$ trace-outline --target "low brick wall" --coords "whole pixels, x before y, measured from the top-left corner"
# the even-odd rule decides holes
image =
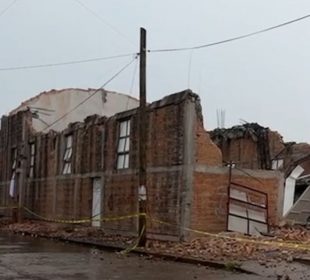
[[[191,228],[209,232],[219,232],[227,230],[227,206],[228,196],[229,174],[229,168],[210,168],[206,166],[199,166],[194,173],[193,197],[191,212]],[[256,190],[264,192],[268,194],[269,216],[269,224],[277,225],[281,216],[282,210],[281,203],[283,195],[283,177],[280,172],[268,171],[259,171],[247,170],[239,171],[233,168],[232,175],[232,182],[244,185]]]

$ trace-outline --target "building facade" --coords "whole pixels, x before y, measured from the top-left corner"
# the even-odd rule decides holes
[[[226,129],[216,129],[210,132],[212,140],[218,145],[222,152],[224,162],[232,162],[236,167],[253,169],[270,170],[278,170],[282,172],[285,179],[283,187],[284,193],[282,205],[283,209],[283,216],[294,222],[305,224],[310,218],[308,211],[310,206],[307,202],[310,195],[310,145],[306,143],[297,143],[293,142],[285,143],[279,133],[254,123],[247,123],[247,124],[236,126]]]
[[[139,156],[138,109],[132,109],[109,116],[92,115],[87,117],[83,122],[75,121],[61,131],[38,132],[33,127],[33,111],[26,109],[2,118],[0,137],[0,200],[2,206],[9,206],[18,203],[40,216],[50,219],[77,220],[95,218],[87,225],[103,227],[107,232],[130,235],[136,235],[138,230],[138,219],[134,216],[138,211],[139,167]],[[148,219],[147,234],[149,238],[161,238],[167,240],[176,240],[188,238],[192,235],[191,229],[212,232],[224,231],[231,228],[242,231],[256,220],[260,224],[277,224],[282,214],[281,203],[283,196],[283,176],[277,171],[234,169],[222,166],[222,153],[212,140],[204,128],[199,96],[187,90],[166,97],[147,106],[147,209]],[[133,214],[132,218],[110,221],[101,221],[107,217],[123,217]],[[259,202],[257,196],[261,193],[267,198],[264,202]],[[252,218],[248,215],[247,207],[252,209]],[[237,188],[232,190],[232,184]]]

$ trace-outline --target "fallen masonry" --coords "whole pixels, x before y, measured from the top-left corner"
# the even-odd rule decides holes
[[[261,264],[266,264],[274,265],[275,263],[284,261],[290,263],[297,259],[306,259],[310,257],[310,231],[299,226],[287,227],[275,228],[271,230],[270,237],[251,237],[237,233],[229,233],[225,232],[211,236],[198,237],[188,242],[177,242],[155,240],[149,239],[144,252],[172,255],[182,257],[190,257],[199,260],[215,261],[227,263],[253,260],[257,261]],[[103,230],[80,226],[64,225],[59,224],[35,221],[28,221],[21,224],[2,223],[1,231],[7,231],[20,234],[26,234],[35,237],[42,237],[73,241],[81,243],[94,244],[126,249],[136,244],[137,238],[106,234]]]

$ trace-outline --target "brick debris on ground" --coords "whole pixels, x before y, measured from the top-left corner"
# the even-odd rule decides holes
[[[149,242],[147,250],[154,251],[182,257],[187,256],[204,260],[226,262],[232,262],[255,260],[262,264],[264,264],[269,261],[282,261],[291,262],[296,258],[301,258],[306,256],[310,256],[310,250],[304,249],[287,248],[286,246],[280,247],[277,243],[293,242],[291,238],[294,234],[298,235],[297,238],[294,242],[301,240],[297,233],[301,231],[298,229],[296,233],[292,228],[287,239],[283,233],[283,239],[279,236],[275,237],[247,237],[237,233],[223,233],[220,235],[224,238],[216,237],[207,237],[197,238],[190,242],[183,242],[179,243],[158,241],[153,241]],[[310,237],[299,244],[310,248]],[[233,239],[235,237],[245,239],[241,242]],[[267,244],[260,244],[265,241],[271,242]],[[309,231],[303,234],[309,236]],[[248,238],[249,242],[245,242]],[[253,240],[259,243],[252,242]]]
[[[136,239],[135,237],[127,237],[116,235],[112,235],[105,233],[102,229],[83,226],[53,223],[49,222],[37,221],[26,221],[23,223],[17,223],[11,224],[2,222],[0,224],[1,230],[18,234],[29,235],[33,237],[41,237],[75,241],[91,243],[97,244],[96,243],[105,245],[109,246],[122,247],[127,247],[131,245]]]
[[[276,242],[286,244],[284,242],[297,243],[309,248],[310,246],[310,230],[303,227],[283,227],[273,229],[271,233],[272,237],[267,237],[263,236],[257,237],[250,237],[235,233],[221,233],[219,237],[205,237],[197,238],[189,242],[170,242],[155,240],[149,240],[145,249],[146,252],[167,255],[173,255],[177,257],[188,257],[196,259],[223,262],[235,262],[249,260],[255,260],[262,264],[269,262],[278,262],[282,261],[291,262],[296,258],[310,257],[309,249],[300,249],[283,247],[279,247]],[[117,235],[106,234],[103,229],[99,229],[88,227],[57,224],[38,221],[27,221],[21,224],[8,224],[4,222],[0,222],[1,230],[7,231],[15,233],[26,234],[36,237],[43,237],[77,241],[106,245],[110,245],[121,248],[125,248],[129,247],[137,241],[137,237],[125,237]],[[274,244],[259,244],[265,241],[274,242]],[[243,242],[234,240],[234,238],[243,238]],[[257,243],[249,241],[251,240],[257,241]],[[249,242],[245,242],[248,238]]]

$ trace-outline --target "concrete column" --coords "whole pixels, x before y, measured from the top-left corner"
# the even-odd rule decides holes
[[[183,188],[181,191],[181,223],[180,238],[183,240],[187,239],[189,233],[183,228],[189,227],[191,219],[191,211],[193,191],[194,168],[195,152],[195,140],[196,120],[197,116],[196,113],[195,102],[187,100],[184,106],[184,153],[183,166],[184,164],[183,173]]]

